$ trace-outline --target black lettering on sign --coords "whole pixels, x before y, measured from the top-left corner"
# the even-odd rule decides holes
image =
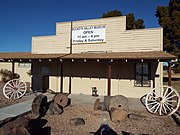
[[[92,31],[83,31],[83,34],[92,34],[94,32]]]
[[[101,37],[98,35],[94,35],[94,38]]]

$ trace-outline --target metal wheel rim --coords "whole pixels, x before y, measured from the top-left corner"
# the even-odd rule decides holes
[[[4,85],[3,89],[3,93],[6,98],[11,99],[18,99],[22,97],[26,93],[27,87],[26,83],[22,80],[18,79],[13,79],[9,81]]]
[[[180,103],[180,97],[178,92],[173,88],[169,86],[160,86],[162,87],[152,89],[147,95],[145,100],[145,104],[148,111],[153,114],[162,116],[166,115],[170,115],[177,111],[179,107]]]

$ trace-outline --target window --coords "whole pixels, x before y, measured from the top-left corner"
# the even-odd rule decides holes
[[[18,63],[18,67],[23,68],[30,68],[31,67],[31,63]]]
[[[149,87],[151,86],[150,75],[150,63],[145,63],[141,62],[143,63],[135,63],[135,86],[143,87],[144,86]]]

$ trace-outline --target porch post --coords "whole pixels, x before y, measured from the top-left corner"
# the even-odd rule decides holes
[[[112,67],[111,62],[109,62],[108,67],[108,96],[111,96],[111,83],[112,71]]]
[[[63,93],[63,62],[61,62],[61,81],[60,79],[61,83],[60,81],[61,87],[60,88],[60,92]]]
[[[14,79],[14,67],[15,69],[14,64],[14,60],[12,63],[12,79]]]
[[[171,74],[172,76],[171,70],[171,66],[172,64],[170,60],[168,63],[168,86],[172,86],[172,82],[171,81],[172,79]]]

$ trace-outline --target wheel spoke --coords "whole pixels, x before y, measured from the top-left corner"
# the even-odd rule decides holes
[[[148,104],[148,105],[152,105],[158,102],[155,102],[157,101],[149,103]]]
[[[150,108],[150,110],[154,109],[158,104],[156,104]]]
[[[18,89],[19,91],[23,92],[27,91],[24,89]]]
[[[16,99],[16,97],[17,93],[15,91],[14,93],[14,99]]]
[[[167,113],[166,109],[163,103],[162,106],[162,107],[165,112],[166,115]]]
[[[167,98],[168,99],[170,99],[178,95],[175,95],[177,94],[173,95]]]
[[[15,87],[16,86],[13,80],[12,81],[13,87]]]
[[[19,87],[25,84],[21,82],[22,83],[19,83],[18,87],[19,85]]]
[[[18,86],[18,80],[15,81],[15,86]]]
[[[8,87],[6,87],[5,90],[14,90],[12,88]]]
[[[179,101],[175,100],[165,100],[168,102],[177,103]]]
[[[26,87],[24,86],[22,86],[17,88],[21,88],[24,89]]]
[[[162,105],[164,104],[160,103],[160,105],[159,114],[162,115]]]
[[[10,100],[13,96],[13,91],[10,97]]]
[[[14,88],[9,82],[8,85],[12,88]]]
[[[24,94],[19,91],[16,91],[21,95],[22,95]]]
[[[166,98],[173,93],[172,89],[171,92],[170,92],[165,96]],[[169,90],[169,89],[168,88],[168,90]]]
[[[165,104],[172,107],[176,107],[175,106],[167,102]]]
[[[160,96],[162,97],[163,96],[164,88],[162,86],[160,89]]]
[[[159,103],[154,112],[154,114],[155,114],[159,108],[160,106],[160,105]]]
[[[156,100],[154,99],[148,99],[148,102],[154,102],[155,101],[156,103]]]
[[[18,93],[18,91],[15,93],[17,94],[17,98],[21,98],[20,97]]]
[[[164,104],[169,111],[172,111],[167,104]]]
[[[14,91],[11,91],[7,93],[5,94],[8,95],[12,93]]]
[[[5,88],[6,92],[11,91],[13,90],[11,89],[6,89]]]
[[[165,97],[167,93],[169,88],[167,87],[165,92],[164,95]]]

